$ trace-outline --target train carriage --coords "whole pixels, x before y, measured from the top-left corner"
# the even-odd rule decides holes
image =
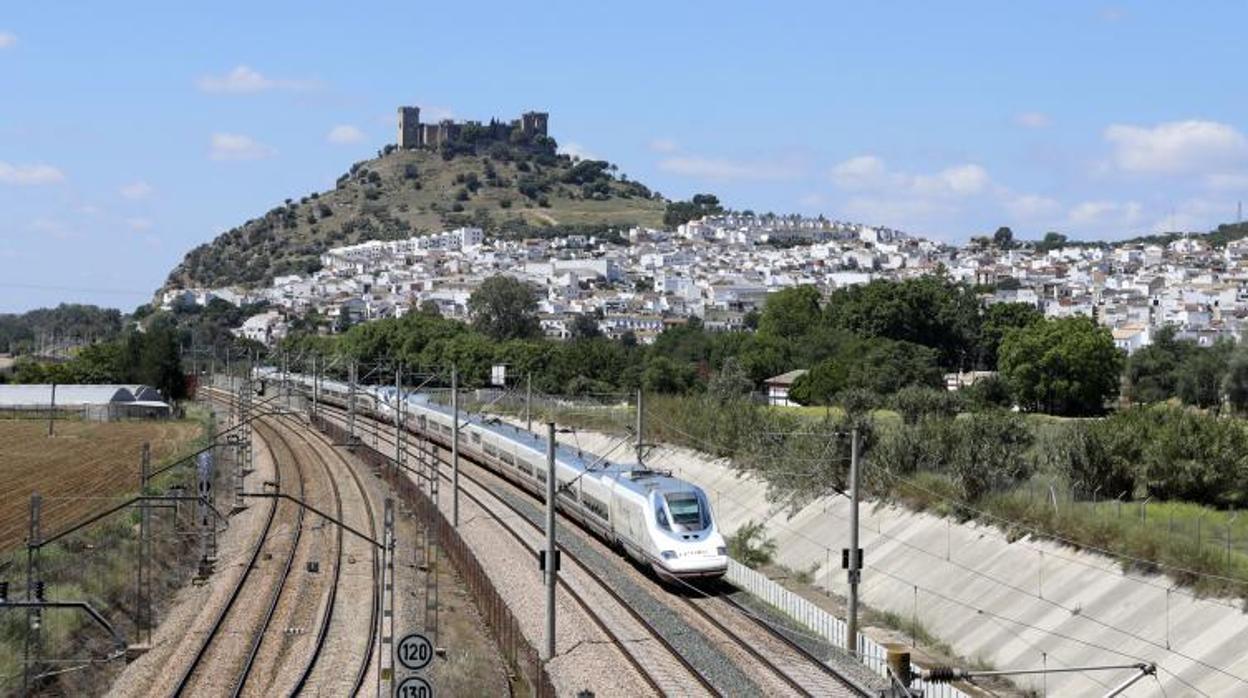
[[[559,479],[557,506],[581,525],[665,579],[715,578],[724,575],[727,565],[727,548],[705,493],[697,486],[666,473],[600,459],[564,445],[557,445],[555,476]],[[543,436],[481,416],[461,413],[460,451],[539,498],[544,497],[547,472],[547,442]],[[453,430],[451,410],[420,395],[407,395],[403,409],[405,426],[448,447]],[[393,387],[358,386],[356,406],[359,413],[371,413],[388,422],[393,421],[396,391]],[[351,391],[346,383],[322,379],[318,394],[327,402],[345,407]],[[290,373],[289,380],[310,389],[311,377]]]

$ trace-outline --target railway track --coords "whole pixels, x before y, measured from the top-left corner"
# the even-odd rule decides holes
[[[249,557],[247,566],[235,584],[226,603],[215,618],[208,633],[179,679],[174,689],[173,696],[199,695],[210,685],[218,663],[229,662],[228,650],[222,648],[221,643],[226,627],[246,627],[254,625],[245,617],[246,610],[242,610],[239,602],[255,571],[261,555],[267,544],[279,511],[294,515],[291,535],[281,573],[273,586],[260,626],[250,634],[253,639],[244,656],[242,666],[234,672],[235,678],[228,684],[228,691],[233,697],[240,694],[253,668],[260,640],[267,628],[291,568],[303,526],[303,508],[295,510],[280,506],[277,499],[271,501],[270,510],[260,535]],[[262,439],[275,464],[274,482],[280,488],[287,480],[282,475],[282,461],[292,462],[292,458],[281,458],[274,451],[274,443],[283,441],[279,438],[273,441]],[[303,474],[301,466],[294,461],[294,471],[300,495],[303,491]],[[228,656],[220,658],[223,653]]]
[[[625,637],[626,631],[609,622],[587,597],[587,593],[570,582],[566,574],[558,577],[558,583],[602,633],[611,640],[646,683],[658,694],[677,695],[722,695],[707,679],[672,646],[668,639],[634,609],[602,578],[571,556],[564,558],[569,560],[611,598],[662,650],[657,656],[635,638]],[[488,506],[483,499],[491,496],[486,487],[470,477],[463,477],[464,481],[480,488],[480,494],[461,489],[461,494],[484,512],[513,539],[518,542],[535,561],[539,558],[540,545],[534,543],[513,521],[517,519],[524,521],[528,520],[515,509],[510,510],[515,516],[500,516],[495,507]],[[379,430],[373,428],[374,443],[382,442],[393,447],[393,438],[388,435],[379,436]],[[674,659],[677,667],[664,666],[664,658]],[[428,479],[425,475],[409,468],[409,474]],[[439,470],[442,479],[449,481],[451,476]],[[495,500],[507,507],[507,501]],[[357,425],[364,419],[357,415]]]
[[[862,695],[862,690],[812,653],[726,596],[716,596],[696,601],[683,595],[659,592],[667,600],[686,608],[708,625],[727,642],[749,657],[762,669],[775,677],[797,695]],[[707,680],[704,674],[668,641],[666,637],[628,603],[599,572],[582,563],[565,546],[560,546],[566,558],[571,558],[624,608],[649,630],[690,673],[701,678],[700,685],[714,694],[718,692]],[[460,477],[480,489],[510,512],[509,520],[520,519],[536,528],[537,524],[509,500],[497,495],[492,488],[461,468]],[[489,507],[485,507],[476,496],[463,490],[461,481],[461,492],[488,512],[505,527],[536,557],[536,549],[525,541]],[[376,420],[357,414],[357,426],[371,425],[374,442],[379,438],[393,448],[393,438],[389,435],[379,436],[385,429],[378,429]],[[729,608],[720,608],[734,618],[732,623],[722,621],[705,606],[722,602]],[[443,479],[450,479],[442,468],[450,468],[445,459],[447,450],[439,447],[439,472]],[[323,405],[337,419],[345,420],[345,410],[331,405]],[[580,537],[598,542],[565,517]],[[730,626],[740,623],[750,625],[753,631],[747,634]],[[506,480],[491,473],[490,478],[502,482]],[[768,653],[760,650],[758,645],[768,645]],[[767,638],[762,643],[758,636],[760,631]],[[641,671],[635,658],[629,660]],[[461,452],[464,461],[472,459]]]
[[[289,503],[279,507],[281,500],[273,499],[258,541],[228,599],[174,689],[174,695],[198,695],[204,692],[205,678],[222,661],[229,663],[228,656],[219,661],[217,655],[230,653],[219,647],[227,629],[248,626],[238,600],[254,586],[252,573],[270,537],[279,511],[294,511],[294,528],[280,574],[269,595],[259,624],[249,633],[250,642],[241,665],[224,691],[233,697],[247,693],[268,695],[277,690],[278,664],[293,662],[291,641],[274,644],[272,629],[277,616],[289,621],[297,611],[306,610],[307,589],[293,590],[288,583],[295,561],[302,550],[303,557],[314,557],[311,543],[305,535],[305,508]],[[348,472],[359,502],[354,518],[363,510],[366,523],[354,522],[376,539],[376,516],[369,491],[348,461],[318,434],[312,440],[277,416],[254,422],[275,464],[275,485],[282,490],[282,470],[292,468],[299,484],[298,497],[304,501],[310,476],[297,452],[318,463],[328,484],[327,493],[333,496],[332,511],[340,521],[346,516],[338,474],[330,464],[331,459]],[[311,595],[325,598],[312,645],[288,693],[293,696],[316,684],[331,683],[341,678],[332,674],[333,669],[321,669],[321,659],[344,602],[338,592],[341,586],[345,545],[343,528],[335,527],[333,551],[333,571],[323,590],[311,589]],[[372,561],[368,626],[358,655],[362,658],[352,673],[350,684],[341,690],[352,695],[360,692],[370,671],[374,654],[374,634],[380,615],[380,590],[375,580],[380,572],[380,559],[369,544]],[[230,393],[210,388],[206,390],[214,398],[230,403],[235,399]],[[259,665],[269,669],[268,685],[258,686],[256,676]]]

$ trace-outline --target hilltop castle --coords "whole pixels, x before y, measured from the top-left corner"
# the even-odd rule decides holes
[[[449,119],[445,119],[436,124],[421,124],[420,119],[420,108],[415,106],[403,106],[398,108],[398,147],[403,150],[424,146],[437,147],[446,142],[456,139],[465,126],[483,127],[483,123],[476,121],[456,122]],[[510,124],[511,129],[530,136],[547,136],[548,113],[531,111],[523,113],[519,119],[513,120]]]

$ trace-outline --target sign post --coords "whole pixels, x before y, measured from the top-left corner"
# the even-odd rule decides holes
[[[421,672],[429,666],[435,654],[433,645],[427,637],[420,633],[410,633],[402,638],[394,647],[396,663],[408,671]],[[419,675],[410,675],[397,684],[395,690],[395,698],[434,698],[434,689],[427,679]]]

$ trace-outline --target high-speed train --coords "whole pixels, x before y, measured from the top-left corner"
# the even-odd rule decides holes
[[[576,521],[641,564],[651,567],[658,576],[669,579],[717,578],[726,573],[727,549],[705,493],[697,486],[663,472],[610,461],[558,444],[556,448],[557,506]],[[540,498],[545,496],[547,469],[547,438],[516,426],[502,424],[493,419],[460,412],[460,452]],[[452,431],[452,410],[418,394],[406,396],[402,410],[405,426],[449,448]],[[357,413],[371,413],[393,424],[396,392],[394,387],[356,386]],[[318,394],[323,401],[345,407],[350,390],[346,383],[322,379]],[[291,373],[287,379],[311,391],[312,377]],[[259,374],[271,382],[279,376],[275,369],[265,367]]]

